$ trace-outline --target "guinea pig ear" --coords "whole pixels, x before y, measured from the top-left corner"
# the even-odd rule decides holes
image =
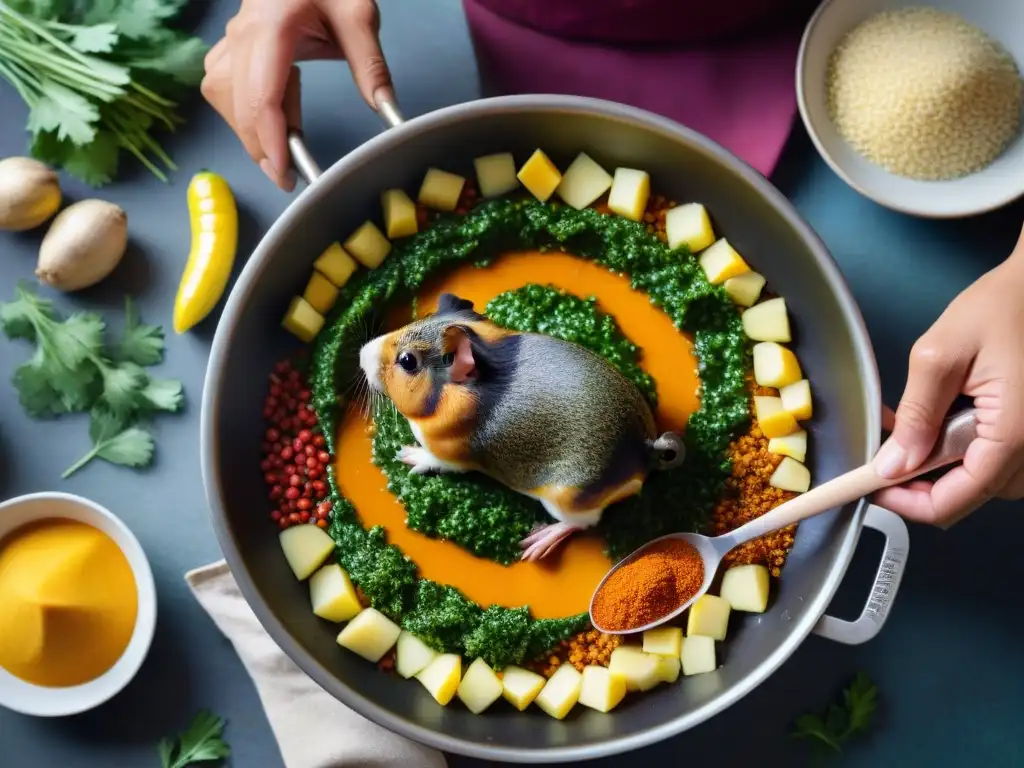
[[[451,362],[448,368],[449,379],[454,383],[464,383],[475,378],[477,374],[477,368],[471,341],[466,329],[456,324],[445,329],[445,345],[451,358]]]
[[[437,314],[450,314],[465,311],[473,311],[473,305],[472,301],[461,298],[454,294],[445,292],[439,297],[437,310]]]

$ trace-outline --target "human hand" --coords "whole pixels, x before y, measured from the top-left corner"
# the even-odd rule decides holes
[[[963,291],[911,350],[908,380],[898,408],[888,419],[892,434],[880,450],[875,465],[881,475],[894,478],[915,470],[931,452],[949,408],[959,393],[973,398],[978,418],[978,436],[970,445],[962,463],[934,482],[917,480],[875,493],[875,502],[909,519],[948,528],[992,498],[1019,499],[1024,495],[1024,297],[1024,231],[1012,257]]]
[[[206,99],[236,132],[250,156],[277,185],[289,192],[295,184],[287,144],[287,129],[301,127],[297,61],[315,59],[347,59],[361,95],[375,110],[383,100],[394,100],[390,76],[379,42],[379,14],[375,0],[242,0],[240,11],[226,24],[225,36],[207,53],[201,91]]]

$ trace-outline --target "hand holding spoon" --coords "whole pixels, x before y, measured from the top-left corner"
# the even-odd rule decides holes
[[[615,565],[601,581],[594,593],[595,598],[612,574],[636,559],[657,543],[673,539],[686,541],[695,548],[703,560],[704,580],[698,591],[687,601],[669,613],[642,626],[616,630],[603,627],[594,619],[594,597],[591,602],[590,619],[596,630],[609,634],[626,634],[650,630],[677,617],[708,590],[725,555],[734,548],[753,539],[862,498],[881,489],[903,483],[934,470],[962,460],[977,431],[977,414],[972,408],[947,419],[932,452],[917,470],[895,479],[883,478],[875,471],[874,460],[808,491],[782,504],[765,514],[726,534],[710,537],[695,533],[673,533],[648,542]]]

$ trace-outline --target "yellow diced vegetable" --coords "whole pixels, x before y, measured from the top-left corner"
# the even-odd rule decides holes
[[[349,621],[362,610],[356,591],[346,571],[336,563],[322,566],[310,579],[310,589],[311,601],[314,614],[326,620],[338,623]]]
[[[545,678],[537,673],[514,666],[508,666],[503,671],[501,680],[503,697],[519,711],[525,710],[535,699],[547,682]]]
[[[626,694],[626,685],[625,678],[611,672],[607,667],[591,665],[584,668],[582,675],[581,688],[579,699],[580,704],[603,713],[607,713],[613,709],[622,701]]]
[[[744,330],[748,337],[755,341],[772,341],[786,343],[792,341],[788,314],[784,298],[778,297],[764,301],[745,310],[741,317]]]
[[[684,676],[713,672],[717,667],[716,659],[715,642],[711,637],[692,635],[684,639],[681,655],[681,662],[682,672]]]
[[[396,624],[374,608],[365,608],[344,627],[337,637],[337,643],[367,660],[376,663],[395,645],[401,631]]]
[[[699,203],[689,203],[670,209],[666,214],[665,223],[668,246],[674,249],[685,245],[691,253],[698,253],[712,244],[716,239],[706,207]]]
[[[480,196],[487,198],[493,198],[512,192],[520,185],[517,178],[514,158],[512,154],[505,152],[479,157],[474,160],[474,164]]]
[[[339,290],[332,282],[318,271],[314,270],[304,292],[303,297],[309,305],[322,315],[327,315],[333,307],[338,296]]]
[[[403,629],[396,642],[396,649],[395,670],[402,677],[408,679],[418,674],[440,655],[428,646],[419,638]]]
[[[578,702],[582,685],[582,675],[570,664],[562,664],[548,680],[543,688],[537,696],[535,702],[541,709],[554,718],[560,720],[564,718],[572,708]]]
[[[304,580],[315,572],[335,549],[335,542],[324,530],[312,525],[296,525],[279,532],[279,539],[285,558],[297,579]]]
[[[389,189],[382,193],[382,205],[386,236],[390,239],[414,235],[418,230],[417,216],[415,204],[403,189]]]
[[[686,641],[692,635],[701,635],[720,641],[725,639],[731,609],[729,603],[719,596],[704,594],[690,608],[686,633],[687,637],[683,644],[685,649]]]
[[[775,342],[759,342],[752,347],[753,365],[755,381],[759,386],[781,388],[800,380],[803,375],[796,355],[789,349]]]
[[[768,452],[776,454],[791,457],[800,462],[804,463],[806,459],[807,445],[807,432],[801,429],[791,434],[769,439],[768,448]]]
[[[516,177],[530,193],[541,202],[547,201],[561,182],[562,176],[557,168],[541,149],[537,149],[520,169]]]
[[[312,341],[323,327],[325,320],[324,316],[319,313],[302,296],[294,296],[282,321],[282,327],[303,342],[308,343]]]
[[[754,396],[755,416],[762,433],[769,438],[785,436],[798,431],[799,427],[794,417],[783,408],[781,398],[769,396]]]
[[[351,276],[358,268],[358,264],[342,247],[339,243],[335,242],[328,247],[313,264],[313,268],[323,274],[338,288],[343,287]]]
[[[753,306],[757,301],[766,283],[765,277],[755,271],[749,271],[730,278],[724,281],[723,288],[735,304],[744,307]]]
[[[441,211],[450,212],[455,210],[465,182],[465,178],[452,173],[435,168],[429,168],[425,176],[418,195],[418,201],[425,206]]]
[[[461,657],[457,654],[440,654],[431,663],[415,676],[438,703],[444,706],[448,704],[455,695],[461,680]]]
[[[680,655],[674,656],[658,656],[658,674],[661,681],[670,684],[674,683],[678,679],[680,671]]]
[[[619,646],[612,651],[608,668],[614,673],[623,676],[626,681],[627,691],[644,691],[655,687],[661,680],[658,655],[646,653],[636,646]]]
[[[457,689],[457,694],[460,699],[472,713],[477,714],[481,713],[502,696],[502,682],[488,664],[482,658],[477,658],[470,665]]]
[[[647,172],[635,169],[619,167],[615,170],[608,200],[608,206],[611,211],[630,220],[639,221],[643,218],[650,195],[650,178]]]
[[[589,206],[611,188],[613,178],[595,161],[586,154],[581,151],[567,169],[556,189],[557,194],[569,205],[575,209],[580,210]]]
[[[762,613],[766,610],[769,596],[769,573],[767,568],[760,564],[744,564],[729,568],[725,571],[720,591],[720,596],[727,601],[733,610],[757,613]]]
[[[784,409],[789,412],[799,421],[810,419],[813,413],[813,408],[810,384],[806,378],[780,387],[780,397]]]
[[[749,271],[750,267],[740,255],[725,238],[721,238],[701,253],[698,260],[709,282],[714,285],[720,284],[731,278]]]
[[[682,629],[678,627],[660,627],[643,632],[643,651],[647,653],[677,657],[680,652],[682,636]]]
[[[769,479],[769,484],[773,487],[792,492],[801,493],[805,492],[809,489],[811,482],[810,470],[803,464],[787,455],[781,462]]]
[[[380,265],[390,252],[392,244],[372,221],[365,221],[345,242],[343,248],[364,266],[370,269],[375,269]]]

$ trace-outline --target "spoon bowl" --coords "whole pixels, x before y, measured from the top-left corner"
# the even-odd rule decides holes
[[[656,628],[676,618],[707,592],[725,555],[736,547],[751,540],[856,500],[887,487],[898,485],[942,467],[961,461],[977,433],[977,412],[969,408],[948,419],[944,424],[932,452],[915,470],[897,478],[883,478],[874,467],[874,460],[787,501],[766,513],[725,534],[713,537],[687,532],[672,533],[646,543],[613,566],[597,586],[590,602],[590,620],[595,629],[605,634],[622,635],[638,633]],[[665,615],[641,626],[619,629],[607,628],[594,618],[594,604],[606,583],[618,570],[641,557],[657,544],[667,540],[679,540],[687,542],[695,548],[703,560],[704,576],[702,585],[690,598]]]

